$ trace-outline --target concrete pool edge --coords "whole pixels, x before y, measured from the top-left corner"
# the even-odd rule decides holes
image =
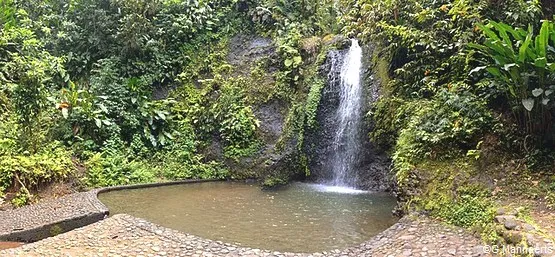
[[[83,192],[76,193],[19,208],[0,212],[0,241],[33,242],[37,241],[89,225],[104,219],[109,216],[109,210],[98,198],[99,194],[112,191],[155,187],[184,184],[223,181],[218,179],[192,179],[187,180],[127,185],[98,188]]]

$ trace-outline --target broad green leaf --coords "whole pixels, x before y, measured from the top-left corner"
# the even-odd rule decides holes
[[[159,111],[155,111],[158,117],[157,116],[157,120],[159,116],[160,119],[165,120],[166,120],[166,116],[163,112]]]
[[[298,65],[302,63],[302,59],[301,56],[295,56],[293,59],[295,65]]]
[[[158,137],[158,140],[163,147],[166,143],[166,137],[162,134],[161,133]]]
[[[518,61],[522,63],[523,62],[526,60],[527,51],[529,50],[529,47],[532,41],[532,34],[530,30],[525,40],[521,46],[519,50],[519,56]],[[531,26],[530,29],[531,31]]]
[[[534,99],[530,98],[526,98],[528,99],[523,99],[522,102],[523,105],[527,111],[532,111],[532,110],[534,106]]]
[[[490,38],[496,41],[500,41],[500,39],[497,34],[490,29],[487,25],[485,26],[481,24],[478,24],[478,27]]]
[[[511,55],[514,56],[514,51],[512,47],[512,43],[504,27],[502,26],[499,25],[501,24],[492,21],[492,22],[489,23],[491,24],[498,30],[499,34],[503,40],[503,42],[506,46],[505,48],[509,50],[510,50]]]
[[[497,77],[499,77],[503,76],[500,70],[498,69],[500,68],[494,67],[488,67],[487,70],[489,73]]]
[[[172,133],[166,132],[168,131],[163,131],[163,134],[168,138],[173,140],[175,138],[170,134]]]
[[[527,33],[526,32],[526,31],[519,28],[513,29],[510,25],[503,23],[497,23],[498,25],[502,27],[513,36],[513,38],[517,40],[517,41],[521,41],[525,39]]]
[[[102,104],[98,104],[98,106],[104,113],[108,113],[108,109]]]
[[[102,121],[100,119],[96,118],[95,119],[95,123],[98,128],[101,128],[102,126]]]
[[[536,58],[534,64],[536,67],[541,68],[545,68],[547,65],[547,59],[544,57],[539,57],[541,58]]]
[[[480,50],[484,53],[488,53],[490,50],[489,48],[483,45],[472,43],[468,43],[468,46],[472,48],[474,48]]]
[[[68,108],[63,108],[61,109],[62,113],[62,116],[67,119],[69,114],[68,113]]]
[[[292,59],[286,59],[284,62],[284,63],[286,67],[290,67],[292,65],[293,61]]]
[[[532,94],[534,97],[538,97],[539,96],[544,92],[543,89],[539,88],[535,88],[537,89],[532,90]]]
[[[545,20],[542,25],[541,30],[540,28],[540,33],[536,38],[536,52],[538,52],[538,56],[541,58],[545,58],[547,54],[547,47],[549,43],[549,35],[550,25],[549,21]]]
[[[512,49],[502,43],[502,41],[497,40],[495,41],[486,41],[484,44],[488,47],[495,51],[497,53],[494,55],[494,59],[495,58],[501,62],[504,63],[508,62],[509,58],[506,57],[512,56],[512,52],[511,54]]]

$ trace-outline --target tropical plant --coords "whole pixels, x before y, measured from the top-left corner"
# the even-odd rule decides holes
[[[554,104],[555,60],[555,31],[553,22],[545,20],[542,24],[539,33],[535,33],[531,24],[527,30],[520,28],[514,28],[507,24],[490,21],[487,25],[479,24],[478,28],[483,31],[486,38],[483,44],[468,44],[472,48],[476,49],[486,58],[482,61],[487,65],[474,68],[470,74],[484,70],[491,75],[499,90],[504,93],[512,108],[515,119],[528,133],[543,133],[550,129],[552,115],[551,111]]]
[[[495,123],[490,111],[487,107],[485,101],[479,99],[472,93],[454,90],[452,91],[443,90],[438,93],[437,98],[431,101],[425,100],[410,103],[403,112],[410,110],[408,121],[403,125],[396,143],[393,155],[394,168],[397,173],[397,178],[400,183],[405,183],[408,175],[413,166],[421,160],[426,159],[443,159],[461,155],[474,148],[478,143],[482,134]],[[460,85],[463,89],[465,85]]]
[[[117,185],[143,183],[154,181],[155,177],[153,169],[145,163],[139,160],[131,160],[124,155],[117,153],[104,152],[106,153],[98,153],[91,157],[85,164],[87,171],[86,177],[83,179],[85,184],[90,187],[112,186]]]
[[[21,126],[20,142],[25,147],[34,152],[41,143],[40,138],[36,133],[40,126],[47,103],[47,92],[55,86],[55,80],[61,77],[66,78],[63,63],[63,59],[53,56],[44,49],[44,44],[40,41],[32,30],[33,24],[24,10],[18,10],[15,15],[18,23],[6,23],[0,33],[0,83],[2,89],[10,96],[18,122]]]

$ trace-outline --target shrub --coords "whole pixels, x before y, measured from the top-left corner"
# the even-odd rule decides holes
[[[153,156],[149,158],[149,162],[155,167],[158,173],[164,178],[172,180],[193,179],[223,179],[229,176],[228,172],[221,163],[214,161],[207,162],[202,154],[197,153],[197,149],[200,142],[197,138],[193,127],[189,124],[187,120],[181,120],[174,123],[174,128],[176,132],[175,139],[167,145],[155,152]]]
[[[174,160],[170,160],[158,166],[160,173],[164,178],[172,180],[195,179],[224,179],[229,177],[229,171],[220,163],[215,161],[205,162],[201,155],[192,155],[185,163]]]
[[[288,178],[284,178],[284,177],[277,175],[279,176],[269,176],[265,178],[262,184],[262,187],[265,189],[270,189],[285,185],[289,182]]]
[[[468,228],[475,226],[481,226],[486,225],[492,221],[494,213],[493,203],[487,198],[489,195],[488,191],[481,187],[474,185],[470,185],[468,186],[462,186],[456,190],[457,196],[449,202],[439,206],[435,211],[439,217],[441,217],[449,223],[458,226]]]
[[[259,126],[259,122],[254,115],[252,108],[248,103],[244,85],[247,81],[243,77],[233,78],[224,78],[221,74],[216,74],[214,79],[200,81],[203,87],[198,89],[187,83],[181,90],[184,98],[174,109],[177,118],[183,118],[188,126],[192,125],[196,137],[203,141],[213,140],[215,138],[220,140],[224,148],[224,153],[227,157],[232,158],[250,155],[257,151],[259,146],[256,132]]]
[[[87,171],[86,175],[83,179],[85,184],[90,187],[100,187],[120,185],[153,182],[155,179],[155,171],[143,161],[129,159],[121,153],[108,153],[107,152],[94,154],[85,164]]]
[[[55,82],[59,82],[60,77],[65,78],[66,73],[63,67],[63,58],[52,56],[45,48],[45,43],[40,40],[33,30],[34,24],[25,10],[18,10],[13,13],[16,23],[0,24],[0,91],[8,96],[0,100],[3,110],[9,105],[13,106],[11,110],[19,125],[18,142],[30,152],[36,152],[42,143],[44,131],[45,111],[47,103],[47,93],[55,86]],[[10,1],[4,4],[11,4]],[[6,103],[8,99],[11,103]]]
[[[484,101],[467,92],[453,92],[444,90],[439,93],[434,101],[420,101],[412,103],[415,107],[410,120],[406,126],[400,133],[393,156],[394,166],[398,173],[398,178],[401,182],[407,176],[412,164],[425,157],[434,159],[452,155],[458,151],[471,149],[476,145],[484,131],[491,126],[493,119]]]
[[[478,225],[489,223],[493,217],[493,213],[491,210],[492,204],[484,198],[467,195],[462,195],[460,198],[445,206],[439,210],[438,216],[442,218],[449,223],[458,226],[468,228]]]
[[[54,142],[41,148],[39,152],[32,154],[26,151],[21,154],[10,151],[0,155],[0,189],[7,189],[11,187],[20,188],[18,195],[18,203],[25,204],[29,198],[29,189],[36,189],[40,184],[64,179],[71,175],[75,169],[71,158],[72,153],[66,149],[58,142]],[[1,141],[6,139],[0,139]]]
[[[555,45],[555,23],[545,20],[538,33],[534,33],[533,26],[529,25],[527,30],[520,28],[514,28],[510,25],[491,21],[486,25],[478,25],[486,38],[484,44],[470,44],[471,47],[478,50],[484,58],[482,61],[487,65],[478,67],[472,70],[471,74],[485,69],[493,79],[499,91],[504,94],[511,107],[516,122],[528,133],[545,133],[550,129],[552,110],[555,105],[554,97],[555,67],[555,55],[551,50]]]
[[[233,151],[236,153],[240,153],[239,149],[248,149],[254,146],[256,139],[256,131],[259,125],[259,121],[254,116],[251,106],[247,105],[244,99],[245,95],[240,85],[242,80],[230,83],[226,83],[221,86],[220,95],[217,102],[212,105],[210,110],[215,120],[219,125],[218,132],[224,143],[226,152]]]
[[[371,140],[384,149],[390,149],[394,147],[402,128],[404,128],[410,119],[410,114],[416,110],[413,110],[417,105],[409,102],[397,97],[382,97],[374,104],[371,111],[368,115],[374,123],[374,126],[369,135]]]

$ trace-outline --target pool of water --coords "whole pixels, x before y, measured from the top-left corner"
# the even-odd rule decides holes
[[[275,191],[262,191],[257,185],[235,182],[209,182],[205,183],[187,184],[108,192],[100,194],[99,198],[109,209],[112,214],[125,213],[148,220],[160,225],[213,240],[219,240],[248,247],[282,251],[303,252],[314,252],[342,248],[358,244],[364,242],[393,224],[398,220],[390,213],[396,203],[393,196],[383,193],[373,193],[351,189],[346,190],[311,184],[295,183]]]

